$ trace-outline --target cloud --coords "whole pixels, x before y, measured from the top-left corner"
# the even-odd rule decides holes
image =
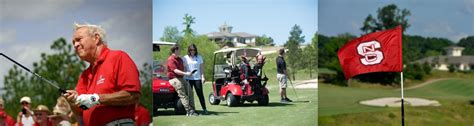
[[[51,52],[51,51],[48,44],[43,44],[46,42],[35,41],[37,42],[28,42],[28,44],[20,43],[9,44],[8,46],[4,47],[2,47],[2,53],[3,53],[9,57],[20,63],[25,66],[31,69],[33,65],[31,64],[34,62],[38,62],[41,58],[40,54],[42,53],[46,53]],[[4,87],[4,76],[8,74],[8,70],[15,64],[2,57],[0,57],[0,66],[2,66],[2,68],[0,71],[0,75],[2,75],[0,78],[0,87]],[[0,95],[4,93],[0,89]]]
[[[34,0],[0,0],[0,3],[2,3],[1,10],[2,19],[13,20],[20,19],[24,20],[49,18],[61,14],[67,10],[74,9],[84,2],[81,0],[40,0],[42,1]]]
[[[363,23],[361,22],[357,22],[359,21],[352,20],[350,23],[351,26],[353,31],[359,31],[362,26]]]
[[[468,34],[460,31],[456,29],[453,29],[452,24],[445,23],[441,22],[435,22],[431,23],[426,23],[422,31],[425,34],[429,36],[444,37],[454,42],[458,42],[461,39],[468,36]]]
[[[152,25],[151,8],[146,8],[142,9],[138,9],[134,11],[129,11],[112,17],[104,21],[99,23],[107,32],[108,36],[106,39],[108,40],[108,44],[111,49],[122,50],[128,53],[135,62],[138,67],[141,68],[143,64],[147,62],[150,63],[152,59],[151,57],[152,51],[151,45],[152,41]]]
[[[0,32],[0,43],[1,45],[5,45],[10,43],[14,41],[15,41],[16,33],[16,31],[14,30],[9,30],[1,29]]]
[[[447,23],[438,22],[435,22],[431,23],[426,23],[425,27],[423,31],[423,32],[428,33],[437,33],[448,34],[452,34],[453,32],[453,30],[451,26]]]
[[[466,13],[467,14],[472,16],[474,13],[474,0],[464,0],[463,3],[464,7],[462,8],[462,12]]]

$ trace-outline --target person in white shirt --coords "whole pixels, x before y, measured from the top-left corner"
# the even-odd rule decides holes
[[[33,111],[31,109],[31,98],[26,96],[24,98],[23,96],[20,100],[22,111],[20,112],[19,113],[17,117],[17,123],[24,126],[32,126],[34,124]]]
[[[193,96],[192,89],[195,88],[196,93],[199,99],[203,112],[202,114],[208,114],[203,93],[203,86],[201,86],[205,83],[204,72],[204,62],[203,58],[199,54],[195,44],[191,44],[188,48],[188,54],[183,57],[183,61],[185,66],[185,71],[192,71],[196,70],[197,71],[193,74],[189,76],[185,76],[185,79],[188,80],[189,84],[190,84],[191,90],[189,94],[191,96]],[[193,97],[190,97],[190,104],[194,105],[194,101]]]

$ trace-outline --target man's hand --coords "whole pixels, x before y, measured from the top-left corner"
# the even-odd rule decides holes
[[[87,109],[99,104],[100,104],[99,101],[100,98],[98,94],[81,94],[83,95],[79,95],[76,100],[76,105],[79,105],[81,109]]]
[[[65,94],[63,94],[63,98],[64,96],[70,104],[75,104],[77,96],[78,96],[78,93],[76,91],[72,90],[67,90]]]

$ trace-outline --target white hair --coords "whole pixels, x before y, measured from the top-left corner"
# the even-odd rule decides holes
[[[75,32],[80,29],[83,28],[87,28],[88,34],[92,37],[93,37],[97,34],[98,36],[99,34],[100,40],[98,40],[104,44],[108,44],[106,42],[106,33],[105,31],[101,26],[97,25],[90,24],[86,23],[87,24],[82,24],[74,23],[74,32]]]

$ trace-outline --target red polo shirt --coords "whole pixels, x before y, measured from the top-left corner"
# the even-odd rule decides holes
[[[16,122],[17,121],[10,116],[3,110],[0,110],[0,118],[3,118],[4,121],[6,126],[14,126]],[[2,125],[1,123],[0,125]]]
[[[117,50],[110,50],[107,48],[103,48],[97,60],[94,64],[94,66],[89,66],[81,75],[77,84],[76,89],[79,95],[82,94],[109,94],[123,90],[131,92],[140,92],[141,85],[139,79],[139,73],[135,64],[129,56],[125,52]],[[101,126],[112,121],[120,119],[127,118],[133,119],[134,117],[135,105],[133,104],[126,106],[112,106],[99,104],[93,107],[83,111],[83,120],[85,126]]]
[[[181,78],[184,76],[176,74],[174,71],[176,69],[183,71],[184,71],[184,67],[183,60],[179,57],[175,56],[177,55],[172,54],[168,59],[167,62],[168,72],[167,70],[167,75],[169,79],[177,78]]]

